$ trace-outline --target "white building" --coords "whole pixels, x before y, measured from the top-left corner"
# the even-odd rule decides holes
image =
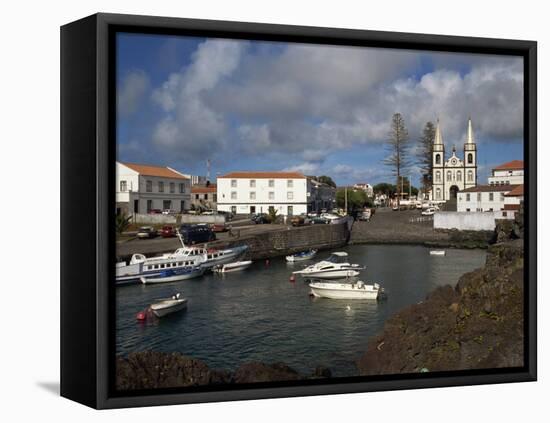
[[[505,194],[504,207],[504,211],[503,211],[505,218],[511,213],[515,214],[520,208],[520,204],[524,201],[524,185],[522,184],[517,186],[509,192]]]
[[[116,201],[117,213],[123,212],[127,214],[145,214],[153,210],[170,210],[181,212],[190,208],[190,180],[184,175],[169,167],[165,167],[137,164],[116,162]]]
[[[353,188],[357,190],[363,190],[369,198],[374,196],[373,186],[371,184],[365,183],[358,183],[354,185]]]
[[[517,185],[479,185],[477,186],[466,189],[458,193],[457,206],[457,212],[490,212],[504,210],[506,201],[506,194],[510,193]]]
[[[433,158],[432,189],[430,195],[431,200],[441,202],[456,198],[459,191],[477,186],[477,148],[474,139],[471,119],[468,120],[467,136],[464,146],[464,158],[462,159],[456,155],[456,148],[453,146],[451,158],[445,160],[445,148],[439,122],[437,124],[432,154]]]
[[[498,166],[492,169],[492,175],[488,179],[489,185],[519,185],[524,183],[524,164],[522,160],[514,160]]]
[[[299,172],[232,172],[217,178],[217,200],[218,211],[231,212],[235,214],[268,213],[270,209],[276,209],[279,215],[295,215],[308,212],[308,206],[312,200],[313,185],[309,179]]]

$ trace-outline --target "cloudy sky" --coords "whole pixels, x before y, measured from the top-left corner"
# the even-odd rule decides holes
[[[523,158],[523,59],[513,57],[333,46],[131,34],[118,34],[117,46],[117,128],[118,160],[171,166],[185,173],[206,175],[206,159],[212,160],[211,176],[237,170],[299,170],[309,175],[330,175],[340,184],[392,181],[391,170],[381,162],[388,154],[385,146],[392,114],[398,111],[403,115],[409,132],[411,152],[415,150],[424,123],[439,118],[448,155],[455,144],[460,157],[464,141],[468,116],[472,117],[478,149],[479,181],[484,183],[491,166],[511,160]],[[416,182],[420,176],[414,164],[407,172]]]

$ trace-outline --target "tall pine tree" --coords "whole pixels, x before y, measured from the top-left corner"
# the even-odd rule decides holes
[[[422,180],[422,189],[425,194],[432,189],[433,157],[433,145],[435,137],[436,127],[430,120],[425,125],[421,136],[419,139],[419,146],[417,156],[419,166],[421,170]]]
[[[400,113],[395,113],[392,117],[389,135],[387,144],[389,155],[384,161],[384,163],[392,168],[392,174],[396,176],[396,184],[397,190],[398,206],[400,205],[401,195],[401,177],[405,169],[410,166],[409,158],[408,143],[409,138],[404,119]]]

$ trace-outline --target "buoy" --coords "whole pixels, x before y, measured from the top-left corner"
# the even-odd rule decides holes
[[[136,318],[139,321],[145,321],[147,319],[147,315],[145,311],[141,311],[137,313]]]
[[[291,282],[295,282],[295,277],[296,276],[292,275],[289,277],[289,281]]]

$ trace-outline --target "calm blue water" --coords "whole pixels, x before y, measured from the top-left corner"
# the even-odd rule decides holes
[[[350,262],[367,265],[361,279],[367,282],[379,282],[385,289],[389,297],[382,302],[315,299],[309,298],[309,287],[299,277],[294,284],[289,282],[290,273],[308,263],[318,261],[328,256],[329,252],[320,252],[314,261],[291,265],[286,263],[283,258],[272,259],[269,267],[263,262],[256,263],[247,271],[225,275],[208,274],[201,278],[168,284],[152,286],[137,285],[117,288],[117,354],[126,354],[133,351],[152,350],[182,353],[204,361],[211,367],[233,370],[246,361],[283,362],[301,372],[309,373],[318,365],[329,367],[336,376],[353,375],[356,371],[354,363],[366,349],[368,339],[380,332],[387,318],[404,307],[423,300],[428,292],[439,285],[454,284],[462,274],[482,266],[485,260],[485,250],[448,250],[445,257],[429,256],[429,249],[419,246],[366,245],[340,248],[350,254]],[[180,291],[189,301],[188,310],[164,318],[153,323],[138,323],[135,318],[137,312],[144,309],[156,299],[169,296]]]

